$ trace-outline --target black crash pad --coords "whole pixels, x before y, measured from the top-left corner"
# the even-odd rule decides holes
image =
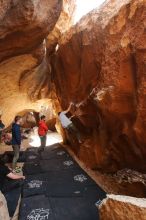
[[[74,197],[72,198],[50,198],[50,201],[54,216],[55,216],[55,220],[76,220],[74,219],[81,220],[99,220],[98,211],[95,205],[95,204],[90,201],[86,200],[83,198]]]
[[[106,199],[106,194],[99,186],[95,185],[94,186],[88,185],[89,186],[85,186],[83,190],[83,196],[84,198],[95,202],[99,202],[103,200],[105,197]]]
[[[99,187],[96,184],[79,166],[70,156],[68,157],[68,153],[62,148],[57,143],[54,150],[54,146],[46,147],[44,152],[40,155],[42,155],[37,162],[29,162],[25,163],[24,168],[24,172],[26,176],[26,180],[23,189],[23,196],[21,204],[20,212],[20,216],[19,220],[28,219],[36,219],[65,220],[98,220],[99,218],[98,210],[95,204],[100,204],[101,200],[106,196],[104,191]],[[32,182],[36,188],[30,187],[27,184],[34,180],[39,180],[43,182],[40,188],[36,185],[40,182]],[[29,155],[37,152],[32,150],[29,151]],[[57,153],[62,151],[66,152],[60,155]]]
[[[83,170],[79,167],[77,167],[73,169],[63,170],[49,171],[47,175],[48,182],[51,183],[55,184],[58,183],[69,183],[73,185],[80,185],[81,187],[86,186],[92,185],[96,185],[96,184]]]
[[[38,152],[38,148],[36,147],[31,147],[27,148],[26,152],[32,152],[37,153]]]
[[[41,154],[41,159],[44,160],[56,159],[54,158],[59,159],[65,159],[63,160],[67,159],[65,160],[69,159],[67,160],[71,159],[70,155],[63,149],[56,149],[58,150],[47,151],[43,151]]]
[[[42,220],[40,219],[49,220],[54,220],[53,214],[52,211],[50,204],[49,199],[43,195],[38,195],[40,196],[36,196],[25,198],[22,199],[20,209],[19,220]]]
[[[23,190],[23,197],[27,197],[35,195],[39,195],[44,194],[46,193],[47,181],[47,174],[40,174],[36,175],[31,175],[27,176],[27,177],[24,183]]]
[[[14,154],[14,152],[12,151],[7,151],[1,156],[4,158],[6,158],[7,162],[8,163],[12,163],[13,158]],[[23,151],[20,151],[18,162],[25,162],[26,161],[26,157],[25,153],[27,152]]]
[[[77,169],[66,170],[54,171],[50,171],[47,176],[48,181],[47,182],[46,194],[47,196],[70,197],[77,197],[85,195],[85,192],[87,195],[88,190],[88,186],[95,187],[96,187],[96,185],[94,181],[83,171],[79,168]]]
[[[82,186],[70,184],[70,182],[66,183],[60,183],[59,181],[58,185],[56,181],[55,185],[53,182],[48,182],[46,189],[46,196],[51,197],[79,197],[83,196],[83,189],[80,187]]]
[[[23,171],[24,175],[28,175],[41,173],[42,171],[41,167],[40,166],[39,162],[34,163],[36,162],[28,162],[26,163],[25,163],[23,167]]]
[[[53,152],[60,150],[64,150],[64,148],[59,144],[53,144],[55,145],[47,146],[45,147],[44,150],[46,153]],[[28,148],[27,148],[26,152],[29,152],[38,153],[39,148],[37,147],[30,147]]]
[[[56,170],[62,170],[76,168],[78,167],[76,163],[76,162],[71,159],[67,160],[69,159],[63,159],[65,158],[61,159],[62,158],[58,159],[54,158],[55,159],[47,160],[40,160],[40,166],[43,172],[46,172]]]
[[[40,158],[40,155],[36,152],[26,151],[26,162],[38,162]]]
[[[21,187],[17,188],[16,188],[6,193],[4,193],[4,195],[6,199],[9,213],[10,217],[14,217],[13,216],[16,210],[18,203],[21,193]]]
[[[64,149],[61,144],[57,143],[55,144],[54,144],[50,146],[46,146],[44,150],[47,151],[54,151],[62,149]]]

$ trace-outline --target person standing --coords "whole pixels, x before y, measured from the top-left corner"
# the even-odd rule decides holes
[[[21,143],[21,131],[20,127],[22,120],[21,116],[16,116],[14,120],[14,122],[12,126],[12,146],[14,153],[14,155],[12,164],[12,168],[13,172],[17,172],[16,173],[20,171],[20,167],[17,167],[17,162],[19,158],[20,149]]]
[[[38,134],[40,138],[41,144],[40,149],[39,147],[39,152],[44,151],[45,145],[46,147],[47,134],[48,128],[45,121],[46,118],[43,114],[40,118],[38,130]]]

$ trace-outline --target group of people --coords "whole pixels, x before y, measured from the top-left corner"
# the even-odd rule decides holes
[[[78,129],[76,128],[71,119],[76,116],[74,116],[74,115],[70,117],[66,117],[68,116],[66,114],[70,111],[73,104],[71,103],[68,108],[67,110],[60,112],[58,112],[58,117],[63,128],[67,130],[70,134],[71,133],[75,134],[77,139],[79,143],[82,143],[82,141],[80,133]],[[46,133],[47,135],[48,128],[45,122],[46,117],[43,114],[40,118],[40,120],[38,130],[38,134],[40,138],[41,144],[40,149],[39,147],[39,152],[43,151],[45,146],[46,146],[46,142],[47,138]]]
[[[25,179],[25,176],[18,174],[21,170],[21,168],[17,166],[17,162],[19,158],[20,149],[22,137],[21,133],[21,129],[22,117],[20,116],[16,116],[12,125],[12,146],[14,154],[12,164],[12,168],[9,168],[9,167],[5,165],[5,162],[0,160],[0,189],[2,192],[6,190],[7,190],[5,186],[4,181],[7,179],[11,179],[16,180],[20,181]],[[66,114],[69,112],[72,106],[72,104],[70,104],[69,108],[65,111],[63,111],[58,113],[58,117],[61,123],[62,127],[66,129],[69,132],[71,132],[75,134],[78,141],[80,143],[82,142],[80,133],[76,127],[74,125],[71,120],[71,118],[75,116],[73,116],[69,118]],[[38,150],[39,154],[40,153],[45,150],[44,149],[46,145],[48,128],[46,122],[46,117],[43,115],[41,115],[38,127],[38,134],[40,138],[40,142],[41,144]],[[4,128],[4,123],[3,125],[1,120],[0,125],[0,133]],[[16,184],[17,181],[15,181]],[[1,132],[0,134],[1,136]]]

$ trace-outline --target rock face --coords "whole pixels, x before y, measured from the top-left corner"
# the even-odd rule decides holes
[[[100,219],[103,220],[138,220],[136,219],[142,220],[146,220],[146,199],[137,199],[132,197],[124,196],[109,195],[108,194],[107,199],[103,200],[103,201],[99,207],[100,215]]]
[[[46,41],[47,36],[51,36],[53,30],[56,29],[56,26],[61,27],[57,24],[62,16],[62,26],[65,24],[67,28],[71,22],[71,16],[73,12],[69,10],[65,13],[65,7],[70,9],[70,5],[74,3],[74,1],[60,0],[13,0],[0,1],[0,83],[0,109],[3,113],[2,118],[6,126],[10,124],[16,114],[23,112],[32,111],[38,112],[40,110],[41,106],[47,104],[51,106],[49,97],[51,76],[50,73],[49,57],[47,63],[46,56],[46,44],[48,44],[47,48],[51,50],[51,44],[49,40]],[[60,34],[56,33],[56,38],[60,38]],[[63,16],[64,13],[67,16]]]
[[[146,169],[146,137],[145,133],[146,129],[146,76],[145,72],[146,58],[145,47],[146,49],[146,34],[145,30],[146,22],[146,2],[142,0],[115,0],[113,1],[108,1],[98,10],[96,9],[86,16],[66,34],[63,35],[59,43],[59,49],[52,58],[54,83],[56,86],[57,95],[63,110],[67,108],[70,102],[74,103],[76,107],[72,109],[71,113],[77,116],[72,120],[84,138],[84,142],[82,145],[72,144],[73,149],[86,164],[93,168],[108,172],[113,172],[126,167],[144,172]],[[70,142],[72,143],[71,137]]]
[[[146,55],[145,50],[146,2],[142,0],[117,0],[107,1],[100,9],[96,9],[83,18],[77,25],[71,28],[75,5],[74,0],[14,0],[6,0],[0,2],[0,104],[0,111],[4,112],[2,118],[6,126],[10,124],[17,113],[32,111],[38,112],[41,106],[47,103],[52,107],[52,99],[53,101],[53,107],[56,111],[65,110],[72,101],[75,105],[70,112],[76,116],[72,119],[74,124],[80,131],[84,140],[83,144],[79,145],[74,139],[74,137],[68,136],[70,142],[75,153],[92,168],[107,172],[114,172],[120,169],[126,168],[135,169],[142,172],[146,171],[146,138],[145,134],[146,126],[146,79],[145,75]],[[52,127],[54,127],[54,115],[52,119]],[[60,129],[57,122],[58,131]]]
[[[61,11],[62,5],[62,1],[54,0],[55,1],[49,0],[41,0],[43,1],[37,0],[38,1],[30,0],[15,0],[17,1],[9,0],[1,1],[0,10],[0,15],[1,13],[0,20],[0,61],[8,57],[11,57],[15,55],[27,53],[29,51],[31,51],[39,46],[47,35],[54,27],[57,21]]]

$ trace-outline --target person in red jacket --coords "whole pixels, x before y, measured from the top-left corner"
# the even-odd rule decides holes
[[[42,115],[39,122],[38,132],[39,138],[40,136],[41,145],[39,150],[40,152],[43,151],[46,145],[47,135],[48,128],[45,122],[45,118],[47,118],[43,115]]]

